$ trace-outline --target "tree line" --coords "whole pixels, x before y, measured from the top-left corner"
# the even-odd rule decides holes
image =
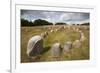
[[[40,19],[36,19],[34,22],[26,20],[27,19],[22,19],[21,17],[21,26],[39,26],[48,25],[52,25],[54,24],[45,20]],[[66,25],[66,23],[58,22],[59,23],[55,23],[55,25]],[[84,24],[80,24],[83,25],[89,25],[89,23],[82,23]],[[79,25],[79,24],[78,23],[78,25]]]
[[[45,20],[39,19],[35,20],[34,22],[23,19],[21,19],[21,26],[37,26],[48,25],[52,25],[54,24]]]

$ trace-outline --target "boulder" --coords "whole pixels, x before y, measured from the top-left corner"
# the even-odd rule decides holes
[[[63,53],[66,54],[66,53],[70,52],[70,51],[72,48],[72,43],[73,42],[69,41],[65,43],[63,49]]]
[[[51,56],[54,57],[59,57],[61,53],[61,47],[60,43],[54,43],[51,48]]]
[[[35,36],[33,36],[33,37],[29,39],[27,47],[27,55],[31,57],[33,56],[37,56],[41,54],[43,50],[43,40],[41,36],[37,35]]]
[[[82,45],[81,41],[79,40],[75,40],[73,43],[73,48],[80,48]]]

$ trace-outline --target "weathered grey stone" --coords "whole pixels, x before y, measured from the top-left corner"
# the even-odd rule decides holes
[[[66,29],[66,26],[62,27],[65,29]]]
[[[76,29],[77,33],[79,30],[77,27]]]
[[[54,43],[51,48],[51,56],[54,57],[59,57],[61,53],[61,47],[60,43]]]
[[[82,45],[81,41],[79,40],[75,40],[73,43],[73,48],[80,48]]]
[[[59,31],[57,30],[59,29],[55,29],[55,32]]]
[[[30,39],[29,39],[27,47],[27,54],[29,57],[36,56],[40,55],[42,53],[43,49],[43,40],[41,36],[37,35],[35,36],[34,36]]]
[[[45,38],[46,37],[45,33],[42,33],[40,34],[42,38]]]
[[[52,30],[54,29],[50,30],[51,34],[54,30]]]
[[[80,33],[81,39],[80,37],[80,41],[84,41],[86,39],[84,35],[84,33]]]
[[[72,48],[72,43],[73,42],[69,41],[65,43],[63,49],[63,53],[66,54],[66,53],[70,52],[70,51]]]
[[[48,32],[43,32],[45,33],[41,33],[41,37],[44,38],[46,38],[48,34]]]
[[[82,31],[80,30],[77,32],[82,33]]]
[[[48,36],[48,32],[47,31],[43,33],[47,36],[46,37]]]

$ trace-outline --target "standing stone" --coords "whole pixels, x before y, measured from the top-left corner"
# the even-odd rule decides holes
[[[63,53],[65,54],[69,52],[70,52],[70,51],[72,47],[72,43],[73,42],[69,41],[65,43],[63,49]]]
[[[47,31],[45,32],[44,33],[46,37],[48,36],[48,32]]]
[[[59,29],[55,29],[55,32],[59,31],[57,30]]]
[[[66,29],[66,26],[64,26],[64,29]]]
[[[75,40],[73,43],[73,48],[80,48],[82,45],[81,41],[79,40]]]
[[[44,38],[46,38],[48,34],[48,32],[43,32],[45,33],[41,33],[41,37]]]
[[[80,37],[80,41],[84,41],[86,39],[84,35],[84,33],[80,33],[81,39]]]
[[[36,56],[40,55],[42,53],[43,49],[43,40],[41,36],[37,35],[35,36],[34,36],[30,39],[29,39],[27,47],[27,54],[29,57]]]
[[[51,56],[54,57],[59,57],[61,53],[61,47],[60,43],[54,43],[51,48]]]
[[[53,30],[53,29],[51,29],[50,31],[52,34]]]
[[[79,33],[82,33],[81,29],[80,31],[79,29]]]
[[[45,32],[45,35],[48,35],[48,32]]]
[[[76,29],[77,33],[79,30],[77,27]]]
[[[45,38],[46,37],[45,33],[42,33],[40,34],[42,38]]]

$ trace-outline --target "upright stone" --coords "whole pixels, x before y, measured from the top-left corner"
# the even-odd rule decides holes
[[[50,30],[51,34],[54,30],[52,29]]]
[[[48,34],[48,32],[43,32],[45,33],[41,33],[41,37],[44,38],[46,38]]]
[[[73,43],[73,48],[80,48],[82,45],[81,41],[79,40],[75,40]]]
[[[61,47],[60,43],[54,43],[51,48],[51,56],[54,57],[59,57],[61,53]]]
[[[43,40],[41,36],[37,35],[35,36],[33,36],[33,37],[29,39],[27,47],[27,54],[29,57],[36,56],[40,55],[42,53],[43,49]]]
[[[80,32],[80,41],[82,41],[83,42],[86,38],[84,35],[83,31],[81,34]]]
[[[73,42],[69,41],[65,43],[63,49],[63,54],[65,54],[69,52],[70,52],[70,51],[72,48],[72,43]]]

